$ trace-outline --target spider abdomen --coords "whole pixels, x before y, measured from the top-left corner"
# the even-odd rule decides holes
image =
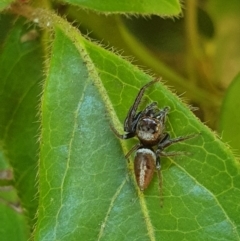
[[[154,173],[156,162],[156,156],[154,152],[151,149],[147,148],[141,148],[136,151],[136,153],[134,163],[134,170],[137,183],[141,191],[142,191],[147,188],[152,179]]]

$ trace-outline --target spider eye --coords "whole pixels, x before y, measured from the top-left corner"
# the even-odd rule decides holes
[[[141,142],[142,143],[146,145],[150,145],[151,146],[156,144],[159,140],[161,136],[162,130],[163,132],[163,127],[159,121],[157,119],[149,117],[145,117],[141,119],[140,119],[138,123],[136,133],[138,138]]]
[[[142,118],[139,122],[137,126],[138,131],[140,131],[153,134],[159,132],[160,126],[158,121],[152,118],[148,118],[150,117],[146,118]]]

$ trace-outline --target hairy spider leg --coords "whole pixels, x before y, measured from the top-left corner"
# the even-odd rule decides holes
[[[176,151],[168,152],[160,151],[158,154],[158,155],[166,157],[176,156],[183,155],[187,155],[185,156],[190,155],[192,154],[190,152],[180,151]]]
[[[132,128],[134,120],[136,120],[136,115],[137,109],[139,105],[144,94],[144,93],[148,87],[154,84],[159,81],[160,81],[160,78],[157,78],[149,82],[141,88],[135,100],[133,105],[131,106],[129,110],[126,118],[124,122],[124,131],[127,132],[131,132],[133,131]]]
[[[164,152],[163,149],[175,143],[187,140],[188,139],[194,138],[196,136],[200,134],[194,134],[186,136],[174,138],[175,139],[170,139],[170,135],[167,133],[165,133],[165,135],[160,143],[157,148],[156,153],[156,158],[157,156],[156,163],[156,167],[159,183],[160,204],[161,207],[163,207],[163,191],[162,187],[163,185],[163,181],[161,173],[161,169],[160,156],[172,156],[183,155],[187,155],[191,153],[185,152]]]
[[[184,141],[195,137],[199,135],[200,134],[193,134],[186,136],[182,136],[172,139],[170,139],[170,136],[167,132],[165,136],[162,140],[158,145],[157,150],[159,153],[164,149],[169,146],[175,143]]]
[[[136,150],[142,147],[142,145],[143,144],[139,143],[135,145],[128,151],[128,152],[125,156],[126,159],[128,159],[131,154]]]
[[[134,118],[132,122],[131,131],[131,132],[135,132],[136,131],[137,123],[139,122],[140,118],[142,118],[144,116],[148,116],[152,117],[152,112],[154,109],[158,109],[157,106],[157,102],[153,102],[151,103],[142,111],[138,112],[136,116]]]
[[[152,117],[152,113],[155,113],[152,111],[157,110],[159,110],[158,105],[157,107],[158,103],[157,102],[153,102],[151,103],[142,111],[141,115],[144,116],[148,116]]]
[[[155,113],[153,117],[158,119],[159,120],[164,124],[165,124],[167,116],[170,110],[170,107],[164,107],[164,108],[159,110],[159,112]]]
[[[110,126],[112,130],[117,137],[121,139],[129,139],[135,136],[135,132],[130,132],[125,134],[121,134],[114,128],[112,124]]]
[[[163,207],[163,187],[162,189],[163,185],[163,180],[161,172],[160,157],[158,154],[156,157],[156,168],[158,179],[158,186],[160,198],[160,206]]]

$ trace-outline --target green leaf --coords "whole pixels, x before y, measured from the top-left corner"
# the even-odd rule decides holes
[[[238,215],[235,211],[237,208],[237,202],[236,197],[240,195],[239,188],[240,182],[239,167],[238,163],[225,145],[220,141],[203,125],[196,120],[191,112],[171,93],[162,85],[151,94],[151,100],[158,100],[159,106],[170,106],[172,110],[169,118],[168,129],[173,136],[201,132],[201,136],[195,139],[170,148],[175,150],[191,152],[193,154],[189,157],[179,157],[172,160],[165,160],[163,167],[165,202],[163,210],[155,211],[158,206],[158,201],[157,181],[155,180],[153,187],[146,191],[146,201],[148,209],[148,214],[144,213],[143,205],[140,200],[144,220],[149,213],[153,230],[157,230],[156,235],[156,240],[165,237],[166,241],[170,237],[178,237],[178,239],[195,240],[205,240],[210,236],[218,239],[222,238],[226,240],[239,240],[239,230],[235,231],[236,225],[239,221]],[[86,42],[85,47],[93,62],[96,67],[105,87],[109,92],[109,99],[122,123],[129,107],[132,103],[137,92],[143,84],[140,80],[150,78],[117,57],[99,48],[95,48],[92,44]],[[179,232],[173,231],[176,227]],[[232,198],[226,199],[226,195]],[[188,233],[182,236],[182,232]]]
[[[0,3],[0,11],[5,9],[6,8],[12,3],[15,1],[13,0],[1,0]]]
[[[12,173],[10,169],[9,165],[7,161],[4,157],[4,153],[0,152],[0,215],[0,237],[4,237],[4,241],[26,241],[29,237],[29,232],[28,227],[25,216],[24,216],[21,208],[19,205],[19,199],[17,195],[16,190],[9,184],[12,177]],[[3,185],[5,180],[6,185]],[[14,232],[12,231],[14,226]]]
[[[38,150],[39,146],[37,142],[39,131],[39,121],[37,108],[39,101],[41,91],[40,82],[42,75],[41,71],[42,65],[40,42],[38,38],[35,39],[27,38],[29,31],[36,31],[38,30],[23,25],[24,19],[16,21],[6,40],[0,56],[0,82],[1,86],[0,91],[0,130],[1,148],[3,151],[4,159],[8,160],[13,169],[15,184],[22,206],[27,212],[26,214],[29,219],[30,226],[33,226],[33,220],[35,216],[37,208],[37,196],[36,178],[37,172]]]
[[[238,74],[234,79],[227,91],[224,98],[221,110],[221,113],[219,129],[219,133],[221,133],[223,140],[227,143],[239,154],[240,154],[239,142],[240,138],[240,115],[238,111],[238,109],[240,105],[239,92],[240,94],[240,74]]]
[[[122,130],[122,124],[127,112],[140,88],[152,78],[120,57],[83,38],[77,31],[59,18],[50,14],[43,17],[50,20],[55,29],[55,36],[52,47],[42,101],[42,127],[39,180],[40,188],[40,206],[36,234],[37,240],[239,240],[239,232],[238,197],[240,193],[240,177],[239,166],[229,149],[202,124],[198,121],[187,107],[160,82],[147,91],[141,107],[151,101],[158,101],[160,107],[167,106],[171,107],[167,128],[172,137],[202,132],[198,137],[171,147],[166,151],[180,151],[191,152],[190,156],[177,156],[173,158],[162,158],[164,205],[162,209],[159,204],[158,180],[155,176],[148,189],[142,195],[135,183],[132,167],[132,161],[128,164],[124,156],[137,140],[119,141],[109,127],[112,121],[118,130]]]
[[[4,241],[24,241],[28,240],[29,236],[29,230],[27,230],[27,226],[25,216],[21,213],[21,209],[18,209],[16,203],[9,202],[6,200],[2,198],[2,193],[0,196],[0,214],[1,212],[0,225],[1,225],[0,234]],[[8,192],[9,195],[16,195],[16,192],[10,187],[6,187],[4,191],[2,187],[1,193],[2,192]]]
[[[181,12],[181,6],[179,1],[177,0],[141,0],[132,0],[130,5],[129,1],[125,0],[120,1],[108,0],[103,1],[95,0],[86,1],[82,0],[64,0],[67,2],[74,5],[78,5],[80,7],[88,8],[94,10],[106,13],[115,13],[134,14],[151,15],[149,14],[162,15],[179,15]]]
[[[112,133],[105,115],[105,108],[95,86],[90,78],[85,64],[77,50],[61,32],[57,30],[54,45],[44,92],[42,107],[43,125],[40,172],[40,196],[41,202],[38,231],[39,240],[55,239],[70,240],[79,237],[84,240],[88,240],[99,235],[99,229],[104,216],[108,210],[114,196],[121,200],[117,193],[121,191],[121,195],[129,193],[128,201],[131,207],[131,199],[134,195],[133,188],[130,183],[126,183],[126,168],[123,155],[116,139],[103,143],[102,140],[107,140]],[[122,156],[122,166],[114,160],[116,156]],[[108,166],[116,171],[108,172]],[[132,209],[136,211],[140,210],[136,206]],[[79,235],[74,232],[77,226]],[[126,209],[125,204],[121,209]],[[116,173],[122,174],[117,177]],[[69,224],[64,225],[65,221]]]
[[[0,36],[0,46],[2,46],[2,44],[3,44],[8,33],[12,26],[12,21],[14,20],[12,16],[5,14],[3,15],[1,15],[0,22],[0,27],[1,31]]]

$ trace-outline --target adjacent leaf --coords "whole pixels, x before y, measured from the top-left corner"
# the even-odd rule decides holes
[[[29,230],[27,230],[27,226],[25,217],[24,216],[21,212],[19,214],[17,207],[14,207],[14,204],[5,200],[0,197],[0,211],[1,215],[0,220],[1,230],[0,228],[0,233],[2,240],[7,241],[24,241],[28,240],[29,236]],[[11,187],[6,187],[5,190],[9,194],[11,194],[15,191],[10,188]],[[0,191],[3,192],[3,190]]]
[[[226,93],[221,110],[221,114],[219,130],[224,141],[230,145],[234,150],[238,152],[238,155],[240,152],[240,148],[239,144],[240,140],[240,115],[238,111],[238,109],[240,105],[239,92],[240,94],[240,74],[238,74],[233,81],[229,87]]]
[[[1,31],[0,36],[0,46],[2,46],[9,31],[11,29],[13,18],[12,16],[5,14],[3,15],[1,15],[0,22],[0,27]]]
[[[85,7],[90,9],[107,13],[112,13],[137,14],[148,15],[152,14],[159,15],[179,15],[181,11],[180,1],[176,0],[132,0],[130,4],[129,1],[125,0],[120,1],[108,0],[103,1],[95,0],[83,1],[85,0],[64,0],[67,2],[71,4],[77,5],[81,7]]]
[[[41,11],[45,18],[38,17],[43,26],[47,26],[45,19],[55,27],[55,38],[52,45],[52,50],[42,102],[42,129],[40,163],[40,207],[36,234],[37,240],[207,240],[239,240],[239,219],[237,198],[240,194],[240,182],[239,167],[230,150],[197,120],[184,104],[160,83],[150,89],[146,94],[142,106],[150,101],[158,101],[159,106],[171,106],[167,129],[173,137],[193,133],[201,133],[198,137],[172,147],[167,150],[191,152],[191,156],[178,156],[174,158],[162,158],[162,165],[164,181],[164,207],[160,209],[159,200],[158,183],[156,177],[144,194],[140,194],[133,177],[132,162],[128,166],[124,155],[136,141],[132,140],[121,142],[125,153],[121,153],[120,142],[111,131],[109,117],[120,131],[123,120],[139,89],[151,78],[125,60],[83,38],[75,29],[70,27],[66,22],[46,11]]]
[[[6,170],[10,168],[10,166],[6,159],[4,158],[4,154],[2,150],[0,152],[0,171],[2,171]],[[2,178],[1,175],[0,178]]]
[[[41,88],[39,84],[42,76],[41,69],[42,68],[41,57],[40,43],[39,39],[28,39],[24,38],[32,29],[23,25],[24,20],[18,20],[15,24],[5,42],[3,50],[0,56],[0,82],[1,86],[0,91],[0,135],[2,148],[5,159],[9,161],[13,169],[14,173],[15,186],[19,195],[23,207],[26,211],[31,225],[37,209],[37,191],[36,182],[38,153],[38,145],[37,140],[39,126],[38,109],[37,110]]]
[[[0,5],[0,11],[3,10],[7,7],[13,2],[15,1],[13,0],[1,0]]]

